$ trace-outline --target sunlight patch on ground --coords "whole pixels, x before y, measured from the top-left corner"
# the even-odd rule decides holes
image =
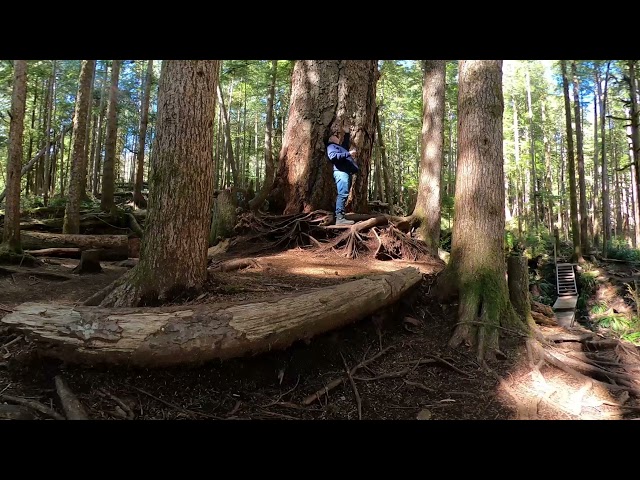
[[[543,420],[549,418],[563,418],[569,420],[605,420],[622,419],[623,410],[616,406],[619,402],[603,387],[589,379],[580,380],[556,369],[543,368],[539,370],[522,370],[510,376],[498,389],[498,399],[514,411],[513,419],[522,420]]]

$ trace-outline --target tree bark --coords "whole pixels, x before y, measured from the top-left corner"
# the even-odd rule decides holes
[[[157,305],[181,295],[200,291],[207,277],[207,253],[213,195],[213,149],[216,94],[220,62],[216,60],[163,60],[159,85],[156,139],[151,155],[149,205],[139,263],[125,275],[114,289],[102,302],[102,306],[124,306]]]
[[[522,322],[533,326],[534,323],[531,312],[531,301],[529,291],[529,277],[527,259],[523,255],[515,254],[511,254],[508,258],[507,263],[508,285],[510,301]]]
[[[441,299],[457,293],[459,298],[458,324],[448,345],[455,348],[462,344],[472,345],[476,349],[478,361],[493,360],[498,349],[499,326],[525,330],[510,302],[507,281],[505,277],[504,242],[505,221],[504,212],[503,130],[502,60],[459,60],[458,121],[459,141],[455,196],[455,209],[450,260],[445,270],[438,279],[436,289]]]
[[[9,133],[9,140],[7,170],[7,189],[8,193],[5,211],[5,217],[2,238],[2,244],[0,250],[5,250],[9,253],[21,253],[20,214],[20,200],[21,168],[23,156],[23,144],[24,122],[26,106],[27,72],[27,60],[14,60],[13,87]]]
[[[109,93],[109,100],[107,110],[105,147],[105,156],[103,164],[102,189],[100,207],[103,211],[110,212],[115,206],[114,201],[115,179],[116,148],[117,140],[117,121],[118,83],[120,74],[121,60],[112,60],[111,82]]]
[[[304,340],[362,319],[396,302],[421,281],[422,275],[417,269],[409,267],[394,272],[377,275],[297,295],[233,305],[217,304],[140,309],[123,309],[31,303],[25,303],[14,308],[13,312],[1,319],[2,323],[20,329],[37,342],[42,354],[67,361],[88,364],[120,364],[151,367],[201,363],[216,359],[225,359],[286,348],[298,340]]]
[[[71,162],[71,171],[69,185],[68,199],[66,204],[64,221],[63,232],[67,234],[77,234],[79,231],[79,217],[81,186],[81,178],[83,174],[83,158],[86,152],[85,147],[87,114],[90,102],[89,94],[94,71],[97,60],[83,60],[81,64],[81,68],[73,122],[73,150]]]
[[[145,81],[143,98],[141,102],[141,114],[137,155],[137,166],[133,200],[138,208],[147,208],[147,202],[142,193],[142,188],[144,176],[144,163],[146,139],[148,120],[148,116],[150,97],[153,69],[153,60],[149,60],[147,66]]]
[[[578,206],[574,155],[573,136],[573,132],[571,116],[571,106],[569,94],[569,83],[567,77],[566,60],[561,60],[566,124],[567,153],[568,159],[568,180],[570,191],[570,211],[572,238],[574,251],[571,260],[573,262],[583,262],[580,232],[580,226],[578,218]]]
[[[431,254],[437,257],[440,237],[441,207],[440,196],[441,188],[440,184],[443,158],[445,90],[446,64],[445,60],[424,60],[422,129],[421,144],[420,174],[418,188],[418,194],[413,215],[419,224],[419,237],[427,246]]]
[[[577,74],[576,60],[571,62],[572,70],[574,99],[576,134],[576,150],[578,166],[579,205],[580,219],[580,239],[582,252],[588,254],[590,250],[588,232],[587,195],[585,173],[584,169],[585,165],[584,158],[582,120],[579,87],[579,80]]]

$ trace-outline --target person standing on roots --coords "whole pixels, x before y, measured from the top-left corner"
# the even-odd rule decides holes
[[[353,156],[356,152],[355,149],[349,151],[350,141],[350,133],[348,127],[343,130],[334,131],[328,139],[326,149],[327,155],[333,166],[333,175],[337,190],[335,206],[335,225],[352,225],[354,222],[345,218],[345,207],[351,185],[352,175],[358,173],[359,169]]]

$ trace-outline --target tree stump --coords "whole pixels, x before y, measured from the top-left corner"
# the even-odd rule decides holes
[[[94,273],[100,273],[103,271],[100,264],[100,260],[101,250],[98,249],[82,250],[80,263],[73,269],[73,273],[81,274]]]
[[[231,236],[236,223],[237,216],[236,211],[238,204],[237,198],[233,189],[226,189],[218,192],[215,198],[214,203],[211,228],[209,238],[209,245],[214,246],[221,240]]]
[[[532,319],[531,312],[531,307],[529,295],[529,286],[528,265],[526,257],[518,253],[512,253],[507,260],[508,285],[510,301],[519,316],[525,323],[530,324],[529,319]]]

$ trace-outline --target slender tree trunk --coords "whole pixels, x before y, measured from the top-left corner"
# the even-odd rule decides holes
[[[593,233],[592,231],[595,246],[599,245],[600,237],[600,229],[598,213],[598,207],[600,204],[599,191],[600,193],[599,182],[598,144],[598,96],[597,89],[594,93],[594,153],[593,188],[592,203],[593,219],[592,223],[593,227]],[[596,74],[596,82],[598,81],[598,77]]]
[[[72,135],[73,141],[70,178],[68,199],[66,204],[63,228],[63,233],[68,234],[78,234],[80,218],[79,214],[80,206],[81,181],[83,173],[83,158],[86,152],[85,145],[87,114],[90,100],[89,96],[96,60],[83,60],[81,66],[73,123],[73,131]]]
[[[51,155],[50,151],[51,147],[51,132],[52,114],[54,102],[54,96],[56,73],[56,61],[52,60],[52,71],[48,87],[48,104],[46,110],[46,123],[44,169],[43,203],[46,207],[48,204],[51,187]]]
[[[138,207],[142,208],[146,208],[147,202],[142,194],[142,190],[144,175],[144,165],[146,137],[148,122],[148,116],[150,97],[153,69],[153,60],[149,60],[147,66],[144,88],[143,98],[141,102],[141,114],[137,154],[137,166],[133,200]]]
[[[600,80],[596,82],[597,89],[600,102],[599,108],[600,112],[600,124],[601,136],[600,141],[602,165],[602,203],[603,211],[602,240],[602,256],[606,259],[608,250],[608,244],[611,238],[611,217],[609,189],[608,168],[606,152],[606,117],[610,61],[607,63],[603,87]]]
[[[213,199],[213,152],[216,93],[219,71],[219,60],[163,60],[159,84],[157,122],[155,143],[150,158],[150,190],[148,210],[139,263],[118,281],[114,289],[103,299],[102,306],[133,306],[154,305],[172,300],[179,296],[192,294],[200,290],[207,278],[207,251]]]
[[[115,206],[114,201],[115,179],[116,148],[117,144],[117,121],[118,83],[120,74],[121,60],[112,60],[111,80],[107,113],[105,148],[105,156],[103,165],[102,190],[100,207],[102,211],[110,212]]]
[[[585,173],[585,167],[583,147],[583,138],[582,119],[579,88],[579,80],[577,74],[577,69],[575,59],[571,63],[572,70],[576,133],[576,149],[578,165],[579,197],[580,229],[580,239],[582,252],[589,253],[590,251],[588,232],[587,195]]]
[[[221,112],[222,112],[222,118],[224,126],[225,142],[226,146],[227,160],[232,172],[232,176],[233,186],[238,187],[240,186],[240,180],[234,156],[231,133],[230,116],[225,105],[221,87],[218,83],[217,88],[217,94]]]
[[[634,173],[635,179],[634,198],[637,200],[640,196],[640,164],[640,113],[638,103],[638,85],[635,72],[636,60],[628,60],[630,93],[631,143],[633,154],[631,160],[636,169]],[[640,227],[639,229],[640,214],[636,212],[635,233],[634,237],[637,245],[640,245]],[[639,203],[635,203],[636,208],[635,211],[638,212],[638,207]]]
[[[21,171],[23,155],[23,137],[26,106],[27,74],[27,60],[14,60],[13,87],[11,106],[11,114],[9,124],[9,137],[7,171],[7,192],[4,224],[2,238],[2,250],[18,254],[22,252],[20,236],[20,197]]]
[[[530,176],[531,180],[530,187],[530,193],[533,210],[533,224],[536,234],[538,230],[539,212],[537,184],[537,176],[535,156],[535,150],[534,146],[535,142],[533,127],[533,115],[531,95],[531,85],[529,72],[527,68],[526,75],[528,110],[529,130],[530,152],[530,160],[531,164],[530,169]]]
[[[574,157],[573,134],[571,114],[571,106],[569,94],[569,83],[567,77],[566,60],[561,60],[565,109],[567,137],[568,173],[568,179],[570,191],[570,207],[571,227],[574,250],[572,257],[572,262],[583,262],[580,233],[580,226],[578,218],[578,206]]]
[[[378,109],[375,110],[374,117],[374,121],[376,126],[378,143],[380,150],[382,169],[381,167],[384,184],[384,195],[383,199],[389,206],[389,211],[393,213],[393,201],[394,203],[392,180],[390,173],[390,166],[387,157],[386,149],[379,118]]]
[[[424,65],[423,92],[423,104],[420,167],[420,174],[418,188],[418,194],[413,215],[419,222],[419,236],[426,244],[431,254],[437,256],[440,237],[441,205],[440,196],[441,190],[440,183],[443,160],[446,64],[445,60],[425,60]]]
[[[274,160],[272,148],[273,120],[273,110],[275,93],[277,76],[277,60],[272,60],[271,71],[271,79],[267,99],[266,123],[265,127],[264,148],[265,178],[262,187],[254,198],[250,200],[249,207],[253,210],[257,210],[261,208],[270,191],[273,186],[276,166]]]
[[[104,121],[106,114],[106,98],[108,98],[106,84],[107,86],[107,76],[108,68],[105,61],[104,72],[101,84],[101,89],[97,129],[97,142],[93,162],[93,195],[97,198],[99,191],[100,183],[100,173],[102,165],[102,153],[104,137]]]

